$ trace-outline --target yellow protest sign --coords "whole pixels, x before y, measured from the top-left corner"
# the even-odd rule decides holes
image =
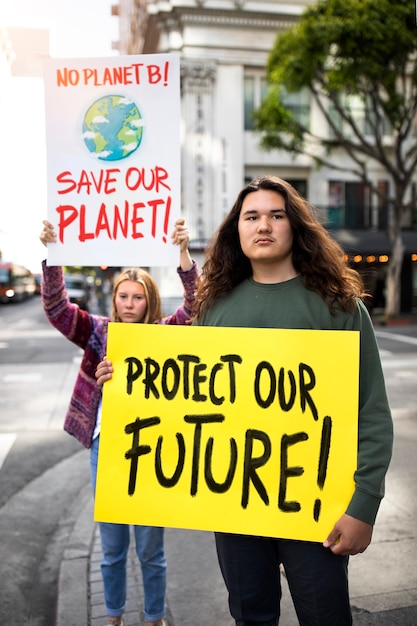
[[[164,526],[309,540],[323,541],[337,520],[344,512],[353,492],[357,455],[358,390],[359,368],[359,333],[352,331],[328,331],[195,327],[110,323],[107,356],[113,363],[113,379],[104,385],[95,513],[96,521]]]

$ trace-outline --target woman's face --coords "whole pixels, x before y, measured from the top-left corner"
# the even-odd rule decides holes
[[[115,297],[115,305],[118,316],[122,322],[133,323],[139,323],[144,319],[147,309],[147,303],[145,295],[145,291],[143,285],[135,281],[125,280],[118,286]]]

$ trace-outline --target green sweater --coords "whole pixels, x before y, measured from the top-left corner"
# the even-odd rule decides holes
[[[359,299],[355,313],[340,312],[333,316],[320,295],[305,288],[301,276],[275,285],[257,283],[252,279],[244,280],[228,294],[216,300],[210,309],[195,324],[205,326],[303,329],[320,330],[349,330],[360,331],[360,368],[357,469],[355,473],[355,491],[346,511],[350,515],[370,524],[374,523],[384,491],[384,481],[391,457],[393,433],[392,421],[378,349],[371,319],[363,303]]]

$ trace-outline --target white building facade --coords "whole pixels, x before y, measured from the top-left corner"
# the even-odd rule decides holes
[[[244,184],[257,176],[272,174],[288,180],[314,205],[321,209],[325,220],[334,230],[335,236],[365,270],[373,268],[368,274],[381,283],[384,279],[384,263],[389,255],[389,242],[384,232],[389,218],[389,209],[370,194],[363,184],[351,174],[323,168],[318,170],[308,156],[293,156],[283,151],[264,152],[259,146],[259,135],[253,131],[252,111],[259,106],[266,89],[266,66],[268,55],[279,33],[294,25],[309,1],[297,0],[292,2],[267,0],[121,0],[117,6],[120,23],[119,51],[123,54],[179,52],[181,61],[182,189],[182,211],[190,228],[195,250],[194,255],[201,261],[204,245],[231,207],[237,194]],[[417,306],[417,262],[408,266],[404,292],[409,301],[406,307]],[[308,115],[312,126],[325,123],[307,96],[298,95],[290,104]],[[376,165],[370,173],[377,185],[389,188],[386,174]],[[417,236],[411,232],[408,252],[417,253]],[[158,278],[165,294],[172,283],[161,274]],[[346,156],[342,153],[336,159],[339,165],[346,163]],[[380,294],[379,306],[383,306],[383,294]]]

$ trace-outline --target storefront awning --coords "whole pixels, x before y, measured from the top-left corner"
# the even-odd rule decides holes
[[[329,232],[332,236],[342,247],[347,254],[377,255],[390,254],[392,248],[388,237],[384,231],[363,230],[330,229]],[[417,254],[417,231],[406,230],[402,234],[406,254]]]

